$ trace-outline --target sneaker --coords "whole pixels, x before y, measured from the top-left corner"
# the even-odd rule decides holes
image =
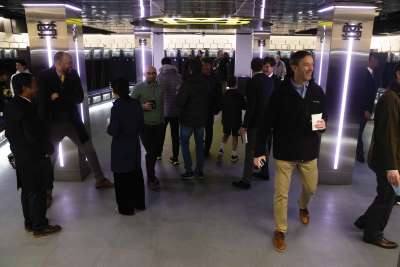
[[[169,160],[169,161],[172,165],[177,166],[180,164],[177,158],[173,157],[172,156]]]
[[[232,184],[233,186],[238,188],[247,190],[250,189],[251,186],[249,182],[241,180],[237,181],[232,182]]]
[[[217,160],[218,162],[222,162],[224,154],[224,151],[221,149],[220,149],[217,156]]]
[[[103,180],[98,180],[95,185],[96,189],[104,189],[113,188],[114,186],[114,185],[111,181],[106,178],[101,179]]]
[[[61,226],[57,225],[51,226],[53,225],[48,225],[43,229],[35,231],[33,231],[33,236],[38,238],[54,234],[61,231],[62,230]]]
[[[184,180],[189,180],[193,178],[194,174],[193,172],[189,172],[187,171],[181,175],[181,178]]]
[[[31,224],[26,224],[24,225],[26,232],[30,233],[34,232],[33,231]]]
[[[148,185],[150,189],[151,190],[155,192],[159,192],[161,190],[160,185],[160,184],[159,180],[155,177],[153,178],[149,178]]]
[[[205,177],[204,178],[204,173],[201,171],[196,171],[194,175],[197,179],[203,180]]]
[[[234,163],[238,162],[239,160],[239,156],[235,155],[237,156],[233,156],[232,154],[231,158],[231,162]]]

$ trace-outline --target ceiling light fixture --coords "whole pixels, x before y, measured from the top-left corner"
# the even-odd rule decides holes
[[[236,26],[245,25],[249,24],[252,20],[251,18],[243,17],[219,18],[216,17],[212,18],[183,17],[179,18],[165,17],[152,17],[147,19],[148,21],[158,25],[173,26],[201,25],[211,25],[232,26]]]
[[[82,11],[82,9],[68,4],[64,4],[48,3],[40,3],[36,4],[37,3],[33,4],[23,4],[24,7],[63,7],[80,12]]]
[[[363,9],[370,10],[378,8],[375,6],[344,6],[336,5],[338,6],[333,5],[335,6],[331,6],[323,8],[319,10],[318,9],[318,13],[323,13],[329,11],[330,11],[336,8],[343,9]]]

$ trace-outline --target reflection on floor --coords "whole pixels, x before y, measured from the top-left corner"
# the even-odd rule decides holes
[[[388,251],[360,242],[361,234],[352,226],[352,222],[367,206],[374,196],[375,184],[373,174],[363,165],[357,165],[353,186],[320,186],[311,206],[311,224],[305,227],[298,222],[296,200],[299,193],[298,179],[294,179],[290,195],[289,218],[288,252],[282,255],[274,251],[270,239],[273,228],[272,209],[272,181],[255,181],[250,191],[239,191],[232,188],[230,182],[241,175],[241,163],[231,164],[227,152],[225,163],[217,165],[214,157],[207,161],[205,172],[208,177],[206,181],[183,182],[178,178],[182,167],[172,167],[167,161],[170,151],[170,145],[165,145],[164,161],[158,163],[158,175],[162,180],[162,193],[149,193],[149,205],[147,210],[132,217],[122,217],[115,212],[114,190],[96,191],[92,177],[81,183],[67,182],[57,182],[55,189],[55,202],[48,214],[51,221],[63,225],[64,231],[58,235],[36,240],[23,230],[23,220],[13,171],[6,161],[7,147],[0,148],[0,267],[35,266],[75,266],[79,267],[98,266],[137,266],[141,267],[152,266],[192,267],[203,266],[243,267],[260,266],[285,266],[328,267],[369,266],[392,267],[396,265],[399,250]],[[109,164],[110,139],[104,130],[110,106],[106,109],[98,108],[91,113],[94,142],[102,164],[110,177]],[[400,241],[400,208],[395,208],[386,232],[388,238]],[[220,132],[218,128],[213,146],[214,156],[218,149],[220,141]]]

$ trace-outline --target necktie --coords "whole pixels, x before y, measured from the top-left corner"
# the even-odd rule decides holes
[[[61,83],[63,83],[65,79],[65,75],[63,73],[60,77]]]

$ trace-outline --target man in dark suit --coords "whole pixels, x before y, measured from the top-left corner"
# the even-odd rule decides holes
[[[364,214],[357,219],[355,226],[364,231],[363,241],[384,248],[390,249],[397,248],[398,244],[388,240],[384,237],[383,232],[389,220],[396,197],[393,186],[397,187],[400,186],[400,177],[399,173],[400,165],[400,157],[398,152],[400,149],[400,142],[398,138],[400,131],[400,80],[393,82],[389,89],[380,99],[376,107],[374,122],[374,129],[368,159],[368,166],[376,173],[377,181],[377,196]],[[398,70],[400,78],[400,66]]]
[[[378,58],[374,54],[370,54],[369,58],[368,67],[364,69],[361,81],[361,85],[359,89],[360,97],[360,125],[359,130],[357,147],[356,154],[356,160],[362,163],[366,162],[365,161],[364,154],[363,134],[366,124],[372,117],[373,109],[376,96],[378,88],[377,87],[376,80],[374,76],[374,71],[378,66]]]
[[[83,91],[80,79],[78,73],[72,69],[72,59],[70,55],[64,52],[57,52],[54,57],[54,66],[40,73],[38,81],[39,85],[38,104],[39,114],[46,125],[53,146],[56,147],[64,137],[69,137],[73,143],[77,145],[79,149],[86,157],[96,180],[96,188],[109,188],[114,186],[104,175],[100,166],[95,150],[78,111],[77,105],[81,103],[84,99]],[[51,184],[47,190],[51,190],[53,185]]]
[[[253,174],[253,158],[257,134],[258,126],[264,115],[264,110],[268,103],[273,90],[273,81],[263,73],[263,60],[259,58],[254,58],[251,63],[251,68],[253,72],[253,77],[248,83],[246,90],[247,108],[242,127],[240,131],[242,136],[247,135],[246,151],[243,174],[241,179],[232,183],[233,186],[243,189],[250,189],[250,181]],[[262,170],[266,179],[268,179],[267,170]]]
[[[39,237],[56,233],[60,231],[61,227],[57,225],[53,226],[48,224],[46,216],[46,174],[45,172],[48,167],[49,156],[53,153],[53,148],[47,137],[43,124],[38,115],[35,106],[32,102],[37,93],[37,87],[36,82],[32,75],[27,73],[20,73],[15,76],[13,80],[13,85],[16,95],[7,105],[5,109],[5,114],[6,136],[10,143],[11,149],[15,156],[16,163],[17,183],[17,187],[22,189],[21,196],[21,200],[25,224],[25,229],[29,232],[33,232],[34,237]]]

